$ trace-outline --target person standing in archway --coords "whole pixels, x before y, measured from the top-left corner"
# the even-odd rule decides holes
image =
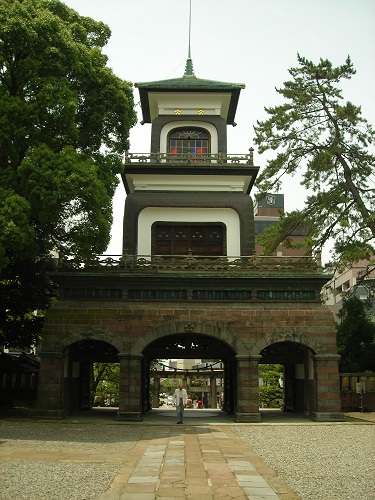
[[[183,388],[183,384],[181,383],[180,383],[174,394],[174,400],[176,405],[177,417],[177,424],[182,424],[183,422],[183,417],[184,409],[187,403],[187,391]]]

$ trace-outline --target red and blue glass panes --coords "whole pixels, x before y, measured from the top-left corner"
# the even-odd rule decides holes
[[[209,135],[207,131],[203,129],[174,129],[169,136],[169,153],[178,155],[181,154],[188,154],[197,155],[209,153]]]

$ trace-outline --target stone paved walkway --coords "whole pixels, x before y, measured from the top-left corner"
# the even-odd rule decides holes
[[[233,435],[227,427],[218,425],[211,426],[169,426],[149,426],[142,438],[135,446],[129,456],[125,458],[120,472],[107,492],[100,495],[99,500],[149,500],[178,499],[182,498],[190,500],[233,499],[269,500],[274,499],[294,500],[299,498],[284,481],[279,478],[253,451],[238,438]]]
[[[277,499],[292,500],[300,498],[291,488],[295,487],[305,498],[373,498],[371,483],[367,476],[373,462],[372,453],[374,413],[361,415],[366,422],[362,422],[358,414],[348,414],[344,423],[313,423],[302,416],[263,411],[261,424],[233,424],[232,419],[212,410],[187,412],[184,425],[176,425],[174,410],[154,411],[146,415],[144,421],[135,423],[116,421],[114,412],[95,412],[82,414],[59,421],[50,421],[22,418],[0,419],[0,500],[85,500],[180,499]],[[265,464],[255,450],[262,449],[269,463],[273,463],[274,470]],[[339,439],[342,452],[326,454],[326,445],[333,451]],[[319,456],[323,458],[324,469],[318,464]],[[290,487],[281,477],[289,478]]]

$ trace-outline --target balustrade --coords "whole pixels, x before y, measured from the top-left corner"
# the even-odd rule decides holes
[[[233,274],[261,273],[272,272],[272,274],[285,274],[295,273],[300,274],[322,272],[319,257],[307,256],[288,257],[270,256],[204,256],[194,255],[190,252],[186,255],[131,255],[127,254],[119,255],[101,255],[85,260],[80,260],[67,258],[59,259],[56,267],[60,271],[76,269],[81,271],[88,270],[114,271],[145,272],[152,273],[156,271],[161,272],[175,271],[191,273],[210,272],[218,274],[226,273]]]
[[[212,164],[230,166],[237,166],[241,165],[254,166],[253,148],[250,149],[248,154],[234,154],[212,153],[177,153],[160,153],[160,152],[148,154],[144,153],[135,153],[125,152],[125,164],[128,165],[161,164],[165,163],[172,164],[179,164],[194,165],[198,166]]]

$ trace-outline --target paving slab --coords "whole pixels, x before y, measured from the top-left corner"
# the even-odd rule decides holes
[[[276,499],[293,500],[299,498],[286,483],[282,480],[240,439],[233,434],[228,427],[212,424],[206,427],[183,425],[178,428],[178,439],[174,425],[169,426],[169,436],[164,424],[162,436],[157,427],[149,428],[136,446],[133,455],[139,459],[133,461],[134,470],[129,474],[129,463],[124,464],[124,470],[121,470],[108,491],[100,496],[97,500],[117,500],[139,498],[133,495],[143,495],[144,499],[151,498],[150,483],[152,483],[154,499],[184,498],[189,500],[222,499]],[[151,472],[151,467],[159,467],[159,474]],[[150,470],[147,474],[148,464]],[[162,444],[157,441],[162,440]]]
[[[205,410],[192,413],[186,412],[184,425],[176,425],[173,409],[147,413],[142,423],[119,422],[114,419],[106,421],[92,417],[68,418],[63,421],[36,422],[21,424],[17,430],[19,437],[15,439],[5,425],[0,450],[0,466],[6,462],[9,470],[12,463],[18,475],[28,470],[53,470],[56,478],[61,471],[67,471],[74,477],[80,477],[81,471],[86,470],[106,485],[93,496],[85,496],[99,500],[164,499],[183,498],[190,500],[220,499],[272,499],[295,500],[300,498],[283,479],[260,458],[250,440],[245,440],[237,431],[239,427],[269,429],[275,426],[289,425],[302,430],[306,427],[322,427],[322,423],[314,423],[302,416],[276,415],[277,421],[272,423],[270,411],[266,416],[263,423],[233,424],[233,419],[216,410]],[[353,417],[339,426],[364,425]],[[39,422],[48,432],[48,439],[36,431]],[[45,496],[36,497],[37,488],[28,499],[49,498]],[[0,487],[0,500],[18,497],[2,496]],[[39,435],[39,440],[34,439],[33,435]],[[13,445],[7,445],[13,438]],[[329,424],[334,428],[336,424]]]

